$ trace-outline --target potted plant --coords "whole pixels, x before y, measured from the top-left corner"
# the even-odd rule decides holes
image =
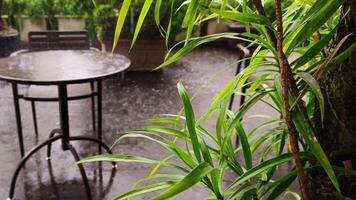
[[[16,19],[16,24],[18,29],[20,33],[20,38],[21,42],[28,42],[28,32],[33,31],[42,31],[47,30],[48,25],[47,24],[48,14],[47,10],[48,2],[45,0],[18,0],[14,1],[10,0],[5,0],[8,10],[11,11],[11,16]]]
[[[54,9],[56,13],[56,17],[58,24],[58,30],[81,30],[85,29],[85,21],[84,17],[85,13],[85,2],[78,0],[55,0],[54,3]]]
[[[134,47],[131,48],[131,45],[134,32],[141,11],[142,5],[146,2],[143,0],[136,0],[131,2],[131,7],[126,21],[122,31],[122,38],[113,52],[122,54],[130,58],[132,62],[130,69],[132,71],[150,71],[157,67],[164,59],[167,47],[167,43],[162,37],[159,31],[154,28],[156,25],[153,12],[154,6],[151,7],[143,24],[140,35],[139,35]],[[166,25],[169,23],[169,19],[172,0],[168,1],[162,1],[160,12],[161,22]],[[177,34],[184,16],[177,12],[174,19],[171,22],[171,32],[169,40],[173,40]],[[112,47],[115,30],[115,23],[111,23],[111,28],[105,33],[104,42],[107,47],[111,49]],[[180,1],[175,1],[174,8],[178,7]]]
[[[106,44],[104,41],[109,29],[114,26],[114,23],[117,18],[118,14],[118,9],[115,7],[116,3],[112,1],[108,2],[97,2],[97,4],[93,7],[90,10],[86,15],[87,17],[87,28],[89,29],[89,33],[96,33],[91,37],[95,37],[98,42],[100,43],[100,48],[104,53],[107,49]]]
[[[5,20],[4,15],[3,17],[4,5],[4,1],[2,0],[0,0],[0,47],[0,58],[3,57],[9,56],[10,54],[16,50],[17,46],[18,36],[18,32],[14,29],[9,26],[9,20]]]

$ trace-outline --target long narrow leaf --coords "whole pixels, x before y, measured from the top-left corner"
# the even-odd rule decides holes
[[[155,22],[157,26],[160,26],[160,10],[161,8],[162,0],[156,0],[155,8],[154,12],[154,16]]]
[[[131,4],[131,0],[124,0],[124,1],[120,10],[119,15],[116,26],[114,40],[112,51],[113,53],[117,45],[120,38],[120,37],[125,20],[130,6]]]
[[[159,190],[164,189],[173,185],[174,185],[174,182],[168,181],[166,182],[162,182],[158,183],[143,187],[138,189],[132,190],[120,196],[115,198],[115,200],[122,200],[137,196],[143,194]]]
[[[137,39],[138,35],[140,31],[144,21],[151,6],[153,2],[153,0],[146,0],[143,6],[140,14],[137,23],[133,38],[131,45],[131,49],[135,43],[135,42]]]
[[[324,109],[325,103],[324,98],[320,87],[318,82],[315,80],[313,76],[308,73],[302,72],[300,72],[296,74],[303,79],[310,87],[313,92],[316,96],[319,102],[319,106],[321,113],[321,119],[322,123],[324,119],[325,107]]]
[[[316,8],[312,15],[309,19],[305,19],[303,22],[304,24],[297,29],[291,36],[286,38],[286,43],[288,44],[287,46],[286,55],[289,55],[296,46],[302,43],[308,38],[326,22],[340,7],[343,4],[344,0],[319,0],[314,4],[315,8],[317,4],[320,4],[320,6]]]
[[[180,181],[175,184],[169,189],[154,197],[153,196],[153,200],[163,200],[167,199],[184,191],[191,187],[208,175],[213,169],[210,165],[210,164],[203,162],[203,163],[199,165],[195,168],[184,178]]]
[[[312,128],[313,127],[309,127],[304,118],[303,114],[297,109],[293,114],[293,121],[296,126],[297,130],[302,136],[305,141],[309,147],[314,156],[315,156],[320,163],[323,168],[337,191],[341,191],[338,183],[337,178],[333,170],[329,160],[319,142],[313,133]],[[297,99],[295,98],[291,99],[291,100],[295,101]]]
[[[266,26],[266,27],[270,27],[272,26],[271,23],[268,18],[260,15],[254,14],[242,13],[234,11],[222,11],[218,9],[211,9],[212,12],[218,14],[223,17],[229,19],[239,22],[248,23],[254,23]]]
[[[241,142],[243,153],[246,165],[247,170],[248,169],[252,168],[252,155],[248,139],[244,130],[240,122],[236,123],[236,130],[239,138]]]
[[[336,31],[337,31],[339,26],[337,26],[331,31],[330,32],[327,36],[323,38],[312,46],[299,58],[294,61],[291,65],[294,65],[294,68],[297,69],[299,68],[308,62],[318,54],[330,41],[335,35]]]
[[[186,122],[189,133],[192,143],[194,153],[196,158],[198,162],[201,162],[201,158],[200,145],[199,139],[196,131],[195,122],[195,117],[191,102],[188,95],[186,90],[183,85],[180,81],[177,85],[178,90],[179,94],[184,106],[185,115],[186,119]]]
[[[157,70],[163,68],[175,62],[179,59],[181,58],[192,51],[195,48],[201,45],[202,44],[214,41],[222,38],[239,39],[246,41],[247,39],[240,37],[235,37],[239,34],[233,33],[223,33],[219,34],[215,34],[201,37],[194,39],[191,40],[187,45],[180,49],[172,56],[166,59],[164,63],[163,63],[154,70]]]
[[[289,161],[292,160],[292,156],[289,152],[288,154],[284,154],[272,159],[266,161],[252,168],[236,179],[228,188],[229,189],[235,188],[235,187],[239,185],[243,182],[267,170],[278,165],[280,165]],[[307,153],[302,153],[302,152],[298,154],[302,157],[309,157],[311,156]]]

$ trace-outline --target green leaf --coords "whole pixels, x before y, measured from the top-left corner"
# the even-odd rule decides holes
[[[237,159],[237,158],[232,145],[231,137],[227,137],[227,141],[225,147],[224,145],[225,151],[224,153],[227,154],[230,163],[229,164],[230,167],[236,174],[241,175],[244,173],[245,169],[243,169],[238,160]]]
[[[175,62],[181,58],[185,55],[189,53],[195,48],[202,44],[214,41],[222,38],[239,39],[246,41],[246,39],[241,37],[237,37],[235,36],[239,34],[233,33],[220,33],[222,34],[217,34],[209,35],[201,37],[195,38],[197,39],[192,39],[187,45],[180,49],[172,56],[166,59],[164,63],[163,63],[154,70],[157,70],[163,68]],[[168,53],[172,51],[174,49],[171,49]]]
[[[138,189],[132,190],[120,196],[115,198],[115,200],[122,200],[137,196],[138,195],[139,195],[155,191],[167,188],[168,187],[172,187],[170,186],[174,185],[174,182],[168,181],[166,182],[162,182],[146,186]]]
[[[180,120],[176,118],[173,118],[164,117],[160,118],[157,118],[145,120],[145,122],[160,123],[170,124],[178,126],[181,126],[182,124]]]
[[[163,133],[165,133],[176,137],[183,138],[183,139],[187,137],[187,134],[181,131],[175,129],[162,126],[147,126],[142,130],[151,131]]]
[[[299,68],[308,62],[316,56],[323,48],[327,46],[330,41],[335,35],[336,31],[337,31],[339,26],[336,26],[333,30],[329,32],[329,34],[313,45],[299,58],[290,64],[293,65],[294,65],[294,69],[298,69]]]
[[[172,142],[173,143],[169,143],[169,147],[168,147],[171,151],[172,152],[177,155],[178,158],[182,161],[188,166],[191,168],[195,168],[197,165],[197,164],[191,155],[185,151],[180,147],[174,143]]]
[[[124,0],[124,1],[120,10],[119,15],[116,26],[115,33],[114,41],[112,51],[113,53],[117,45],[120,38],[120,37],[125,20],[131,3],[131,0]]]
[[[140,14],[137,23],[133,38],[131,45],[131,49],[132,48],[134,44],[137,39],[139,33],[142,27],[144,21],[151,6],[153,2],[153,0],[145,0],[145,2],[143,6]]]
[[[334,65],[326,69],[327,70],[323,73],[326,74],[328,73],[326,72],[330,72],[334,70],[337,66],[336,64],[343,62],[345,60],[351,56],[351,55],[356,49],[356,43],[353,43],[352,45],[348,47],[348,48],[338,55],[331,60],[330,65]]]
[[[258,94],[257,94],[253,97],[252,97],[246,102],[245,103],[237,112],[235,117],[234,117],[232,121],[229,125],[228,132],[232,132],[230,131],[233,130],[235,126],[242,118],[245,113],[254,105],[268,93],[269,92],[263,92]],[[225,145],[225,142],[224,143]]]
[[[201,140],[201,144],[200,144],[202,156],[203,156],[205,162],[209,163],[212,166],[214,166],[211,155],[210,154],[210,150],[209,152],[208,146],[202,138]]]
[[[149,164],[154,164],[154,165],[159,163],[160,164],[163,166],[173,168],[183,172],[186,172],[187,170],[178,165],[171,163],[159,161],[142,157],[137,156],[125,155],[101,154],[103,155],[99,155],[90,157],[83,159],[79,160],[81,161],[75,162],[78,164],[82,163],[95,162],[101,161],[114,162],[127,162]]]
[[[296,200],[302,200],[302,199],[298,193],[290,191],[286,191],[284,195],[285,196],[290,195],[291,196]]]
[[[248,89],[247,92],[251,92],[257,90],[264,82],[265,84],[265,79],[271,74],[264,74],[260,76],[257,78],[258,79],[254,81]]]
[[[212,184],[214,192],[218,198],[220,198],[222,197],[221,192],[221,184],[223,181],[223,172],[225,169],[225,162],[221,165],[220,165],[218,169],[216,169],[212,170],[211,175]]]
[[[180,81],[177,85],[179,95],[183,103],[185,114],[186,119],[186,123],[188,130],[192,143],[194,153],[196,158],[198,162],[201,162],[201,155],[200,148],[200,144],[198,136],[196,132],[195,121],[195,117],[191,102],[188,95],[186,90],[183,85]]]
[[[294,48],[305,41],[307,39],[325,23],[340,7],[343,4],[344,0],[317,0],[317,1],[314,5],[310,10],[314,10],[315,11],[311,12],[311,16],[306,19],[303,20],[303,24],[286,38],[286,40],[285,40],[287,44],[286,46],[287,50],[286,51],[286,55],[290,55]],[[291,43],[288,45],[289,41]]]
[[[232,189],[236,187],[242,183],[254,177],[271,168],[282,164],[292,160],[292,154],[288,153],[287,154],[283,154],[272,159],[268,160],[267,160],[264,162],[247,171],[235,180],[228,188],[228,190]],[[311,155],[306,152],[301,152],[298,154],[302,157],[311,157],[309,156]]]
[[[221,16],[225,18],[239,22],[248,23],[253,23],[263,25],[267,27],[272,27],[271,23],[268,18],[261,15],[254,14],[242,13],[235,11],[222,11],[218,9],[212,9],[214,8],[210,9],[213,13],[219,14]]]
[[[216,137],[211,133],[209,132],[201,126],[199,124],[197,127],[198,132],[206,137],[212,141],[217,145],[220,143],[218,142]]]
[[[321,113],[321,120],[323,123],[324,119],[325,107],[325,103],[323,95],[320,87],[318,81],[315,80],[313,76],[308,73],[304,72],[298,72],[297,75],[303,79],[310,87],[313,92],[316,96],[319,102],[319,105]]]
[[[99,155],[86,158],[79,161],[78,164],[82,163],[91,162],[103,161],[116,162],[129,162],[142,163],[151,164],[155,164],[159,163],[159,161],[137,156],[122,155],[104,154],[103,155]]]
[[[292,170],[281,177],[280,177],[271,183],[266,190],[263,191],[260,195],[261,197],[270,192],[270,194],[267,199],[269,200],[273,200],[278,198],[278,196],[279,196],[288,189],[288,188],[293,182],[297,177],[297,173],[295,169],[296,168],[292,169]],[[314,166],[312,167],[307,167],[303,169],[307,172],[309,172],[314,170],[318,170],[322,167],[318,166]]]
[[[314,134],[313,135],[312,127],[309,127],[308,124],[305,120],[303,114],[298,110],[300,109],[296,109],[293,113],[293,121],[296,126],[298,133],[300,133],[309,147],[314,156],[315,156],[320,163],[323,168],[331,181],[338,192],[339,190],[340,192],[340,188],[335,174],[333,170],[329,160],[320,144]],[[290,99],[294,101],[295,101],[295,97],[294,99]]]
[[[292,170],[294,171],[288,173],[281,178],[272,183],[271,188],[273,188],[270,195],[268,196],[267,200],[272,200],[276,199],[284,192],[288,189],[288,188],[293,182],[296,179],[297,175],[296,170]]]
[[[246,135],[245,131],[242,126],[240,122],[237,122],[235,128],[236,126],[236,130],[241,143],[242,148],[245,162],[246,163],[246,167],[247,169],[251,169],[252,167],[252,155],[248,139]]]
[[[312,151],[315,156],[323,167],[323,168],[331,181],[336,189],[336,190],[340,192],[340,188],[338,183],[337,178],[326,155],[322,148],[320,144],[315,137],[313,137],[309,135],[304,135],[303,138],[307,138],[306,140],[308,145]]]
[[[165,36],[165,41],[166,47],[168,50],[169,41],[171,32],[172,24],[174,9],[174,5],[175,1],[173,0],[172,0],[171,4],[170,11],[169,21],[167,29]]]
[[[200,181],[210,173],[213,169],[210,164],[204,162],[200,164],[195,168],[186,176],[180,181],[175,184],[169,189],[154,197],[153,196],[153,200],[163,200],[167,199],[184,191],[188,189]]]
[[[240,189],[238,190],[229,197],[229,200],[235,199],[248,200],[252,200],[256,198],[252,198],[256,195],[257,189],[253,186],[248,184],[247,183],[245,187],[238,188]]]
[[[155,22],[157,26],[160,26],[160,10],[162,2],[162,0],[156,0],[155,8],[154,12],[154,16]]]
[[[194,19],[198,8],[198,0],[191,0],[190,4],[189,5],[186,13],[183,20],[182,27],[185,28],[191,23],[195,21]]]
[[[97,6],[96,0],[92,0],[92,4],[93,2],[94,7],[98,7]]]
[[[163,142],[159,140],[154,139],[154,138],[143,134],[137,133],[134,132],[140,132],[138,131],[128,131],[127,134],[126,134],[122,136],[117,140],[115,142],[112,146],[114,146],[120,141],[126,138],[144,138],[157,143],[164,147],[165,147],[168,145]]]
[[[254,154],[263,143],[268,141],[272,139],[272,137],[273,137],[283,132],[283,129],[277,127],[273,129],[269,129],[263,132],[258,135],[257,140],[255,140],[251,146],[251,150]]]

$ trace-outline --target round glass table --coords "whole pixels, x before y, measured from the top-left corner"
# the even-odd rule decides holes
[[[58,90],[60,129],[54,129],[51,133],[51,137],[47,140],[37,145],[25,155],[19,163],[13,176],[10,188],[9,199],[13,198],[15,190],[16,181],[21,169],[32,155],[42,148],[47,146],[49,151],[52,143],[61,139],[63,150],[70,150],[77,162],[79,158],[77,151],[69,142],[75,140],[83,140],[93,142],[104,148],[109,153],[111,153],[110,149],[100,139],[76,136],[70,136],[68,109],[68,95],[67,86],[71,84],[88,83],[97,82],[98,98],[101,98],[101,81],[106,78],[113,76],[124,71],[129,67],[131,63],[129,59],[119,54],[103,53],[98,51],[84,50],[59,50],[57,51],[51,51],[31,52],[11,57],[0,59],[0,79],[8,81],[12,83],[14,96],[18,96],[17,84],[40,85],[56,86]],[[78,164],[79,169],[85,186],[88,199],[91,199],[91,192],[86,174],[82,165]],[[23,145],[23,140],[21,128],[21,124],[18,123],[19,137],[19,141],[22,154],[24,154]],[[15,114],[20,115],[18,104],[18,98],[14,98],[15,108]],[[101,108],[98,108],[98,115],[101,114]]]

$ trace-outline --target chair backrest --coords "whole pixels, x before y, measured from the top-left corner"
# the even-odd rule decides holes
[[[29,40],[29,50],[32,51],[55,50],[86,50],[90,48],[89,37],[87,31],[32,31],[34,32],[29,32],[28,36]]]
[[[236,76],[250,64],[250,59],[248,59],[251,55],[251,53],[249,49],[242,44],[237,44],[236,47],[238,51],[238,55],[237,60],[239,60],[239,62],[237,63],[235,75]],[[229,105],[227,109],[232,110],[233,106],[234,98],[235,94],[233,93],[230,99]],[[243,94],[240,99],[240,106],[244,103],[245,99],[245,97]],[[243,84],[244,85],[242,88],[242,93],[245,93],[246,89],[247,89],[247,85]]]
[[[238,49],[239,57],[238,55],[238,60],[243,60],[237,64],[237,68],[236,72],[235,76],[236,75],[241,71],[247,67],[250,63],[250,59],[248,59],[251,55],[251,53],[249,49],[242,44],[237,44],[236,47]]]

